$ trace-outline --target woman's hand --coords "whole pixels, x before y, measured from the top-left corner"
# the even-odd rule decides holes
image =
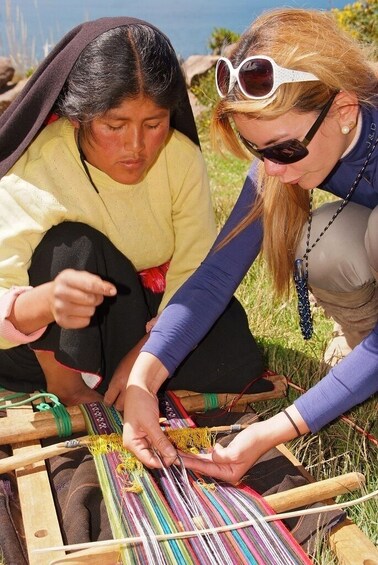
[[[152,332],[151,331],[156,324],[159,318],[159,315],[155,317],[150,319],[146,324],[146,333]]]
[[[84,271],[79,271],[71,269],[67,269],[59,273],[53,282],[49,301],[52,314],[57,324],[63,328],[68,329],[74,329],[83,328],[89,325],[91,319],[94,314],[96,309],[103,301],[105,297],[114,296],[117,291],[115,286],[109,282],[103,280],[97,275]]]
[[[180,454],[184,464],[187,468],[205,475],[220,479],[232,483],[237,483],[261,456],[272,447],[266,440],[266,422],[258,422],[241,431],[230,443],[226,448],[217,443],[214,448],[210,453],[195,455],[184,453]]]
[[[303,434],[309,431],[307,425],[294,405],[291,405],[286,411],[290,416],[282,412],[265,421],[258,422],[251,425],[236,436],[226,448],[216,443],[212,452],[205,454],[195,455],[181,454],[185,466],[199,473],[233,483],[239,481],[258,459],[270,449],[282,443],[298,437],[298,432],[294,427],[292,421],[294,421],[300,433]]]
[[[125,396],[124,412],[123,442],[125,447],[133,453],[146,467],[161,468],[161,460],[164,465],[170,465],[175,461],[177,454],[175,449],[161,429],[159,423],[159,411],[157,395],[158,390],[169,374],[163,365],[155,356],[143,351],[138,357],[134,365],[128,380]]]
[[[102,303],[105,297],[111,297],[116,295],[117,289],[112,283],[103,280],[98,276],[88,272],[67,269],[60,272],[54,280],[35,287],[30,290],[19,295],[14,303],[8,319],[17,330],[27,335],[42,328],[55,321],[60,326],[66,329],[76,329],[88,326],[97,306]]]

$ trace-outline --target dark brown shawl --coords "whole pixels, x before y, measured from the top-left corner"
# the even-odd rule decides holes
[[[147,25],[156,30],[157,28],[142,20],[126,17],[115,17],[113,18],[102,18],[79,25],[66,34],[39,66],[17,98],[0,117],[0,178],[8,171],[28,147],[45,123],[64,84],[79,55],[90,42],[103,33],[115,27],[132,25],[137,23]],[[183,78],[183,100],[171,117],[171,126],[185,134],[196,143],[199,144],[194,118]]]

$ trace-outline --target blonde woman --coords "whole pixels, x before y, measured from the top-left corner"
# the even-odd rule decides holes
[[[175,459],[175,451],[158,428],[155,392],[181,359],[197,342],[217,317],[257,256],[262,250],[272,271],[276,289],[281,294],[287,290],[294,275],[299,294],[300,325],[306,340],[312,333],[306,283],[326,310],[342,327],[353,350],[315,386],[287,409],[264,422],[253,424],[224,449],[217,445],[211,454],[201,457],[185,457],[186,466],[228,480],[236,480],[270,447],[310,431],[315,432],[346,410],[363,401],[378,390],[378,305],[376,285],[378,266],[378,197],[377,168],[378,80],[363,51],[337,27],[331,15],[319,11],[284,8],[267,12],[257,19],[240,39],[229,59],[219,58],[216,71],[217,88],[220,98],[213,117],[214,138],[237,155],[245,156],[245,150],[254,158],[239,199],[215,245],[200,268],[173,298],[152,333],[129,378],[125,406],[125,444],[148,465],[155,466],[158,462],[150,450],[151,445],[161,451],[167,465]],[[316,188],[334,194],[339,200],[313,211],[311,191]],[[138,414],[144,402],[143,422]]]

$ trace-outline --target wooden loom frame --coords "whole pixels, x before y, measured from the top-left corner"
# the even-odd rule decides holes
[[[39,461],[15,470],[28,556],[30,565],[74,564],[91,563],[91,565],[115,565],[118,552],[114,547],[100,553],[90,549],[67,555],[65,551],[58,551],[42,554],[33,553],[33,550],[45,547],[62,546],[63,542],[56,510],[46,466],[44,460]],[[295,490],[295,497],[293,501],[293,492],[288,491],[265,498],[277,512],[296,508],[319,500],[318,489],[322,492],[322,500],[328,502],[331,497],[358,488],[359,474],[353,473],[338,478],[336,490],[333,478],[316,484],[313,478],[285,446],[281,445],[278,450],[290,460],[310,484]],[[378,549],[349,518],[333,529],[329,535],[330,545],[341,565],[349,565],[378,564]],[[35,438],[25,441],[11,443],[14,456],[36,456],[43,451],[40,440]],[[5,418],[10,420],[16,431],[22,422],[30,422],[34,413],[31,404],[9,410]],[[76,422],[77,431],[81,431],[81,426]],[[78,417],[76,410],[72,410],[74,414]]]

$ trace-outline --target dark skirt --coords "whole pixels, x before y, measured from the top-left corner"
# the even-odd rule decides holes
[[[105,392],[119,362],[145,334],[146,323],[155,316],[162,298],[162,293],[156,293],[143,286],[141,278],[129,260],[116,249],[103,234],[84,224],[65,222],[51,229],[45,236],[35,251],[29,272],[30,284],[36,286],[52,280],[64,269],[70,268],[95,273],[105,280],[111,281],[117,288],[117,296],[105,299],[97,309],[88,327],[76,330],[60,328],[56,323],[50,324],[42,337],[30,344],[0,351],[0,385],[10,390],[28,392],[46,388],[45,378],[33,350],[53,351],[58,362],[77,371],[99,375],[101,381],[97,388],[100,393]],[[263,358],[249,329],[246,313],[238,301],[234,297],[223,313],[205,337],[181,364],[166,384],[167,388],[217,393],[226,392],[241,392],[250,383],[259,378],[263,371]]]

